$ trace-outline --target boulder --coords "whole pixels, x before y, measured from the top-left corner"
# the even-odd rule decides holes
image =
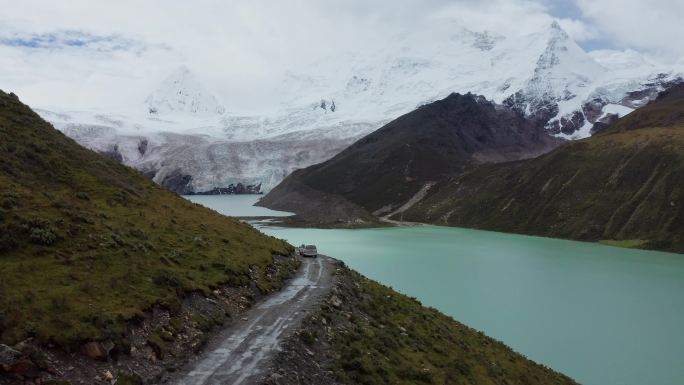
[[[82,349],[85,355],[92,359],[104,361],[108,359],[111,348],[102,343],[93,341],[85,344]]]
[[[0,344],[0,368],[8,367],[16,361],[22,357],[22,353],[4,344]]]
[[[342,302],[340,298],[335,295],[333,295],[330,299],[330,303],[335,307],[339,309],[342,305]]]
[[[35,378],[40,376],[40,370],[37,365],[27,358],[20,358],[9,365],[6,371],[7,372],[16,376],[20,378]]]

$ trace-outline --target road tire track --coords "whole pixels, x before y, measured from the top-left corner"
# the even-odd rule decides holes
[[[321,301],[325,298],[331,287],[333,259],[323,256],[316,258],[303,258],[301,266],[294,278],[290,280],[282,290],[267,297],[244,314],[242,320],[238,321],[222,332],[210,342],[201,354],[184,368],[172,383],[176,385],[239,385],[256,383],[262,375],[268,371],[271,361],[279,349],[280,343],[297,330],[307,310],[317,309]]]

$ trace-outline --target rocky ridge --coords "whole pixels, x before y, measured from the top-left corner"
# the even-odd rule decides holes
[[[272,209],[297,213],[300,218],[316,222],[359,224],[372,223],[372,218],[390,213],[400,207],[425,186],[461,172],[473,164],[510,161],[533,157],[549,151],[563,141],[546,133],[543,122],[526,117],[516,110],[491,102],[480,96],[453,94],[445,99],[426,105],[391,122],[382,128],[363,138],[328,161],[294,172],[257,203]],[[328,209],[320,209],[322,204]]]

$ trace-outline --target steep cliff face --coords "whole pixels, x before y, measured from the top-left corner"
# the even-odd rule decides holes
[[[260,204],[273,208],[296,212],[295,208],[282,207],[288,203],[283,197],[295,190],[312,190],[339,197],[378,215],[389,213],[406,202],[425,185],[459,173],[469,165],[488,162],[499,162],[533,157],[548,151],[562,142],[547,134],[540,122],[528,119],[516,111],[490,102],[480,96],[452,94],[445,99],[422,107],[393,121],[377,131],[365,137],[328,161],[294,173],[262,200]]]

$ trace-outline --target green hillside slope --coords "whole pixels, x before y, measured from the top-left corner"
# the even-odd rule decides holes
[[[657,101],[628,115],[601,133],[585,140],[567,143],[552,152],[535,159],[505,164],[481,166],[437,186],[427,198],[403,214],[403,219],[449,225],[594,241],[606,241],[613,244],[666,250],[684,253],[684,87],[679,87],[662,94]]]
[[[276,360],[279,364],[265,383],[269,385],[296,384],[336,385],[341,384],[407,385],[416,384],[492,385],[496,384],[541,385],[563,384],[576,385],[574,380],[545,366],[535,363],[498,341],[408,297],[364,277],[341,264],[336,271],[333,289],[319,311],[310,313],[300,330],[285,342]]]
[[[83,148],[53,128],[14,96],[0,91],[0,343],[13,344],[28,337],[68,347],[92,340],[118,340],[124,331],[128,320],[142,317],[145,310],[156,304],[171,308],[177,307],[186,292],[197,290],[206,291],[219,284],[244,285],[254,282],[265,292],[278,287],[283,277],[273,276],[269,270],[274,261],[273,254],[290,254],[290,246],[256,231],[240,222],[191,203],[159,187],[135,171]]]

